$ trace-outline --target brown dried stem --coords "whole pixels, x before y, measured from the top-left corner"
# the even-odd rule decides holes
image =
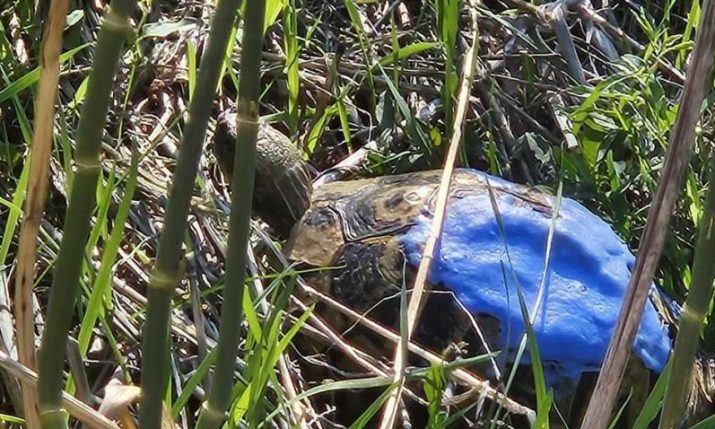
[[[671,134],[666,158],[655,197],[651,206],[635,264],[612,340],[609,346],[599,378],[582,425],[583,429],[607,428],[636,332],[639,325],[648,293],[664,244],[675,202],[679,194],[691,147],[695,137],[695,128],[698,121],[703,100],[712,87],[713,51],[715,44],[715,1],[708,0],[703,8],[695,46],[676,121]]]
[[[68,394],[63,392],[62,397],[63,405],[71,415],[80,421],[94,428],[109,429],[119,429],[119,426],[89,406]],[[0,366],[23,384],[36,393],[37,383],[37,374],[33,371],[10,357],[2,351],[0,351]]]
[[[393,427],[397,418],[399,401],[404,384],[406,360],[409,341],[420,310],[423,296],[426,289],[427,279],[438,240],[442,230],[451,181],[456,162],[462,135],[463,125],[476,67],[476,53],[479,37],[478,28],[477,9],[473,5],[469,7],[472,23],[472,35],[473,41],[463,61],[462,74],[458,102],[454,119],[452,135],[436,200],[434,217],[415,279],[407,310],[406,324],[403,328],[403,332],[397,344],[394,362],[394,382],[397,386],[391,393],[386,403],[383,416],[380,425],[381,429],[389,429]]]
[[[52,0],[44,31],[40,64],[41,73],[38,85],[33,139],[30,157],[30,174],[24,210],[24,216],[19,237],[15,283],[14,311],[16,323],[18,354],[19,362],[31,369],[36,369],[33,300],[34,270],[37,251],[36,246],[37,238],[47,195],[49,158],[51,152],[56,99],[59,77],[59,58],[62,48],[62,34],[69,5],[69,0]],[[40,428],[40,423],[37,408],[37,395],[36,390],[23,383],[22,387],[23,409],[26,424],[29,429]]]

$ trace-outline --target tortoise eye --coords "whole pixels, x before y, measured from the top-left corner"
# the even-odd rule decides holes
[[[384,205],[385,209],[391,210],[394,209],[399,206],[402,201],[403,201],[403,197],[401,193],[395,193],[388,198],[384,201]]]

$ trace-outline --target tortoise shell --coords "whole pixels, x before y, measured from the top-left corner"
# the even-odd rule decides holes
[[[548,383],[552,385],[578,378],[584,372],[597,371],[601,364],[617,319],[634,259],[628,248],[606,223],[574,200],[563,198],[559,202],[551,195],[473,170],[461,169],[453,177],[444,227],[428,279],[434,289],[452,294],[472,314],[491,323],[486,335],[488,345],[502,351],[503,360],[512,361],[524,330],[524,319],[519,303],[520,295],[532,312],[542,285],[543,295],[534,328]],[[286,251],[290,259],[317,267],[325,267],[322,284],[330,294],[359,311],[374,311],[390,299],[394,303],[377,312],[376,318],[386,323],[397,324],[399,293],[403,286],[411,287],[410,275],[419,263],[432,221],[441,171],[427,171],[400,175],[324,184],[314,191],[309,208],[292,230]],[[648,300],[634,346],[634,355],[649,369],[658,373],[664,368],[672,346],[668,331],[653,302]],[[459,338],[466,329],[443,300],[426,310],[416,332],[417,340],[434,344]],[[551,245],[550,258],[546,257],[549,241]]]
[[[603,360],[627,286],[634,256],[608,225],[576,201],[566,198],[558,201],[551,195],[473,170],[463,169],[454,174],[444,227],[428,278],[431,286],[412,338],[438,352],[453,342],[467,341],[469,353],[499,349],[498,364],[512,363],[525,328],[520,299],[531,312],[539,304],[533,326],[548,385],[565,401],[576,400],[588,387]],[[279,238],[289,238],[284,251],[295,261],[321,268],[312,280],[341,302],[395,328],[399,325],[400,301],[404,287],[411,287],[433,219],[436,194],[442,171],[435,171],[323,184],[311,190],[312,170],[287,136],[262,123],[258,133],[253,209]],[[680,309],[653,286],[635,341],[628,372],[640,387],[629,403],[643,403],[648,392],[647,378],[662,371],[672,347],[669,332]],[[706,416],[713,411],[715,359],[703,353],[694,364],[694,384],[689,396],[689,409],[693,416]],[[225,174],[232,176],[236,141],[235,113],[229,111],[219,116],[214,141],[215,156]],[[357,339],[377,356],[391,355],[394,347],[349,323],[353,343]],[[336,329],[343,320],[333,312],[320,313],[334,319]],[[483,375],[496,375],[488,363]],[[528,352],[519,363],[529,363]],[[587,387],[574,389],[575,382]]]

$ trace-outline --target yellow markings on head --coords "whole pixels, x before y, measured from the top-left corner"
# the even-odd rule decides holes
[[[286,245],[285,254],[289,259],[310,264],[317,267],[326,267],[332,265],[337,253],[344,243],[342,228],[339,217],[326,204],[314,203],[313,206],[293,228],[290,239]]]
[[[406,225],[412,222],[421,212],[426,206],[429,199],[436,189],[436,185],[416,184],[418,185],[407,185],[396,187],[390,191],[382,193],[378,193],[374,199],[374,220],[376,224],[402,224]]]

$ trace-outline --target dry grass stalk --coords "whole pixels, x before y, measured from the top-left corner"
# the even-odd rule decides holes
[[[40,64],[41,72],[38,87],[33,139],[30,157],[30,175],[24,210],[24,216],[19,237],[15,283],[14,311],[16,323],[18,354],[19,362],[31,369],[36,369],[33,299],[34,271],[37,251],[36,246],[38,234],[47,195],[49,161],[52,145],[55,106],[59,77],[59,57],[62,50],[62,35],[69,4],[68,0],[52,0],[43,36],[42,51]],[[37,394],[35,389],[23,383],[22,398],[26,424],[29,429],[40,428],[40,423],[37,408]]]
[[[458,151],[462,135],[463,126],[476,67],[476,53],[479,37],[477,12],[476,5],[470,4],[469,8],[472,24],[471,32],[473,41],[464,58],[458,102],[454,119],[452,136],[445,161],[444,168],[436,199],[434,216],[428,237],[426,241],[423,255],[418,268],[412,293],[408,304],[405,331],[398,342],[394,359],[394,381],[397,385],[387,400],[380,425],[380,429],[389,429],[394,426],[398,413],[399,400],[404,383],[404,375],[406,363],[407,347],[413,329],[417,319],[426,287],[427,279],[443,224],[452,176],[457,159]]]
[[[489,382],[481,379],[467,370],[456,368],[451,375],[460,383],[476,391],[486,392],[486,396],[513,414],[525,415],[530,421],[534,420],[535,412],[529,408],[509,398],[489,385]],[[327,304],[332,308],[347,316],[356,322],[366,327],[386,339],[397,344],[401,336],[367,317],[344,305],[329,296],[322,293],[307,285],[300,285],[305,292]],[[431,363],[443,363],[444,361],[442,357],[423,348],[410,341],[407,345],[409,351]]]
[[[312,330],[315,334],[319,335],[321,340],[329,344],[342,352],[360,366],[370,372],[378,376],[387,377],[389,373],[386,367],[374,357],[358,348],[346,341],[327,323],[322,319],[315,315],[311,315],[308,320],[306,332],[310,332]],[[308,311],[308,307],[302,302],[294,297],[293,302],[304,311]],[[409,395],[418,402],[422,400],[414,393],[408,392]],[[308,286],[306,290],[312,289]]]
[[[62,397],[63,405],[72,416],[91,427],[101,429],[119,429],[119,426],[89,406],[73,397],[63,392]],[[13,359],[0,350],[0,366],[24,384],[36,392],[37,384],[37,374],[32,370]]]
[[[671,135],[656,194],[652,203],[632,274],[621,309],[620,315],[603,364],[601,372],[582,425],[582,429],[600,429],[608,426],[636,332],[642,316],[645,303],[664,245],[675,203],[682,187],[684,173],[695,136],[695,127],[700,118],[702,102],[712,86],[713,57],[712,53],[715,42],[715,1],[710,0],[703,7],[694,51],[678,113]]]

